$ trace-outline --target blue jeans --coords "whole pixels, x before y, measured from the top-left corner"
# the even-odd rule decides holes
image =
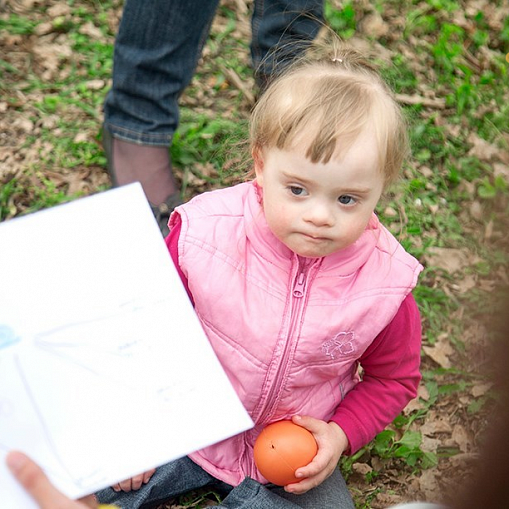
[[[178,102],[179,97],[192,78],[205,41],[208,36],[210,28],[219,0],[126,0],[114,50],[113,84],[104,104],[105,125],[116,138],[148,145],[168,146],[177,127],[179,119]],[[261,81],[302,51],[317,34],[323,23],[323,0],[255,0],[252,22],[251,56],[254,69]],[[272,52],[276,47],[289,49],[272,56]]]
[[[283,488],[272,485],[265,486],[250,478],[246,478],[238,487],[233,487],[214,478],[188,458],[186,457],[169,463],[158,468],[150,481],[139,490],[126,493],[121,492],[117,493],[110,488],[103,490],[96,495],[101,503],[109,503],[118,505],[124,509],[153,508],[161,504],[165,501],[192,490],[206,487],[217,491],[225,496],[218,508],[237,509],[296,509],[300,508],[315,509],[354,509],[354,505],[343,478],[338,470],[320,485],[302,495],[293,495],[285,492]]]

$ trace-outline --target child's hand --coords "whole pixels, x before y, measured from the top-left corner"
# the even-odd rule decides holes
[[[152,476],[155,472],[155,469],[151,469],[151,470],[133,477],[125,480],[112,486],[112,489],[117,492],[122,491],[127,492],[140,489],[143,484],[147,484]]]
[[[329,423],[307,416],[295,416],[291,419],[294,423],[305,428],[312,433],[318,445],[318,451],[314,459],[307,465],[296,470],[296,477],[303,477],[302,481],[285,486],[285,491],[296,494],[302,494],[317,486],[330,476],[337,467],[339,459],[348,446],[348,440],[342,429],[334,422]]]

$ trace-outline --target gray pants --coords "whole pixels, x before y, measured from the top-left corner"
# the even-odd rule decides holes
[[[110,488],[100,491],[97,495],[100,502],[115,504],[125,509],[131,509],[155,507],[169,499],[193,490],[206,487],[210,489],[214,489],[226,496],[219,507],[233,509],[294,509],[298,508],[317,509],[353,509],[354,505],[343,478],[338,470],[320,485],[302,495],[298,495],[286,493],[282,487],[271,485],[263,485],[247,477],[239,486],[233,487],[216,479],[202,469],[188,458],[184,458],[171,462],[158,468],[148,484],[142,486],[139,490],[126,493],[122,492],[117,493]]]

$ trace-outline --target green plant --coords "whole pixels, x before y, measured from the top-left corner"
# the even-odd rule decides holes
[[[488,14],[493,2],[486,3],[486,12],[473,1],[443,0],[326,0],[326,21],[346,40],[355,36],[370,44],[383,75],[401,101],[409,126],[412,156],[403,169],[401,180],[391,189],[377,211],[382,221],[407,249],[426,265],[414,294],[422,316],[424,346],[437,346],[445,334],[453,350],[451,368],[441,368],[423,354],[423,383],[429,396],[416,411],[398,416],[390,428],[352,456],[339,460],[344,474],[352,480],[353,464],[379,457],[383,465],[362,478],[365,484],[353,487],[352,492],[359,493],[357,506],[368,509],[379,493],[386,492],[386,469],[417,472],[458,452],[456,446],[441,447],[437,455],[425,453],[417,425],[426,422],[431,411],[441,412],[447,400],[465,399],[464,411],[455,414],[473,420],[476,433],[483,425],[491,408],[492,394],[474,397],[469,394],[474,382],[481,378],[463,358],[470,345],[468,334],[482,319],[497,313],[491,289],[503,279],[508,267],[507,254],[498,242],[506,233],[508,212],[508,182],[502,173],[494,173],[495,164],[505,164],[505,153],[509,148],[509,65],[506,60],[509,40],[509,17],[500,20],[497,30]],[[52,19],[46,10],[50,3],[43,0],[21,16],[4,2],[6,10],[0,15],[0,30],[5,48],[0,60],[0,116],[8,118],[0,138],[0,221],[76,198],[65,182],[70,174],[104,173],[105,159],[98,136],[103,115],[102,106],[112,72],[113,41],[117,30],[114,21],[121,8],[121,0],[65,0],[70,12]],[[240,141],[247,137],[246,119],[251,107],[244,94],[252,90],[253,76],[249,63],[249,33],[243,31],[247,21],[234,2],[223,2],[218,11],[221,29],[213,29],[196,76],[182,98],[181,123],[172,143],[172,158],[189,194],[231,184],[231,176],[242,173]],[[432,246],[466,249],[474,261],[453,275],[430,264],[428,254]],[[45,73],[44,61],[30,50],[36,46],[41,24],[47,39],[72,48],[72,58],[61,58],[49,78]],[[358,21],[374,10],[382,14],[390,32],[377,39],[358,31]],[[218,500],[214,494],[196,492],[180,500],[182,506],[201,507]],[[489,158],[471,147],[473,134],[491,147]],[[456,286],[464,278],[471,278],[475,286],[465,293],[458,293]],[[104,180],[88,179],[89,192],[104,190]],[[14,125],[18,117],[27,120],[34,128],[25,132]],[[482,204],[482,214],[473,220],[470,211],[473,201]],[[407,104],[407,96],[433,100]],[[233,85],[230,72],[236,74],[243,87]],[[485,232],[500,223],[491,240]],[[6,177],[4,167],[15,177]],[[64,179],[52,178],[62,172]],[[495,0],[498,9],[504,1]]]
[[[0,221],[4,220],[11,215],[10,199],[15,193],[19,191],[19,187],[16,179],[12,177],[9,181],[5,182],[0,185]]]
[[[508,189],[508,183],[503,176],[499,175],[492,179],[485,177],[480,183],[478,187],[477,192],[480,197],[484,199],[492,199],[496,198],[499,193],[507,193]]]
[[[230,153],[230,147],[247,138],[247,127],[245,122],[237,122],[220,118],[210,118],[205,115],[196,115],[191,111],[184,109],[182,115],[181,124],[172,141],[171,151],[172,159],[175,165],[185,168],[198,163],[212,162],[217,172],[217,179],[212,178],[213,183],[219,181],[224,173],[224,164]],[[200,175],[207,179],[211,177]]]
[[[328,0],[325,4],[325,18],[333,30],[343,37],[345,39],[349,39],[355,34],[356,28],[356,10],[351,0],[346,0],[339,9],[332,5]]]
[[[44,177],[43,175],[39,174],[38,176],[42,185],[36,187],[32,187],[33,198],[32,203],[26,212],[28,213],[64,203],[73,199],[74,197],[67,195],[63,190],[59,190],[54,182]]]
[[[373,452],[383,458],[388,458],[392,457],[401,459],[409,466],[414,467],[418,466],[424,469],[429,468],[436,465],[438,461],[436,454],[424,451],[420,447],[422,443],[422,436],[420,432],[408,430],[403,433],[399,439],[397,432],[393,430],[385,430],[377,435],[374,441]]]
[[[464,48],[464,43],[465,31],[460,27],[450,23],[444,23],[440,29],[436,43],[432,47],[432,52],[435,58],[436,64],[446,72],[442,75],[444,80],[448,79],[450,74],[454,74],[461,62],[460,58],[463,54]]]
[[[11,14],[7,19],[0,19],[0,31],[6,31],[12,34],[21,35],[31,35],[38,23],[27,17],[15,14]]]

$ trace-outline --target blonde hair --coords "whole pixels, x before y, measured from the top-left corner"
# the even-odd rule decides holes
[[[386,185],[395,180],[409,151],[406,124],[400,108],[389,88],[373,65],[354,49],[341,42],[336,35],[332,40],[320,40],[270,84],[253,109],[250,127],[250,146],[252,154],[269,147],[288,150],[307,142],[306,156],[313,162],[327,163],[332,157],[340,157],[345,154],[361,133],[368,128],[373,129],[378,143],[380,169],[383,173]]]

